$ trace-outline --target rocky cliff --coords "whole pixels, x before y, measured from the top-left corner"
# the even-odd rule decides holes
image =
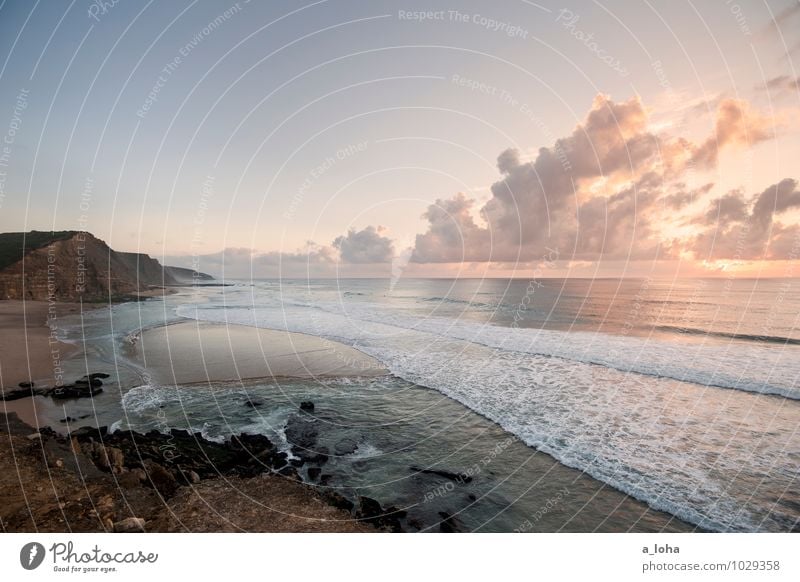
[[[86,232],[68,231],[48,233],[34,231],[29,233],[10,233],[0,234],[0,299],[56,300],[61,301],[104,301],[130,298],[150,289],[179,283],[172,275],[164,270],[158,261],[144,254],[118,252],[111,249],[105,242]]]
[[[165,266],[163,270],[181,284],[200,284],[215,280],[213,276],[187,268],[171,266]]]

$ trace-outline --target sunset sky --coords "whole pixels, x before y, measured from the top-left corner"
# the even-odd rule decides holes
[[[0,231],[87,229],[119,250],[144,252],[165,260],[229,276],[424,276],[769,276],[799,276],[800,232],[800,3],[796,0],[717,2],[437,2],[340,1],[200,2],[33,2],[6,0],[0,6],[0,123]]]

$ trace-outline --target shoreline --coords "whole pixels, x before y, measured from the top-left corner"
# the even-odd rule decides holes
[[[0,336],[0,388],[4,391],[17,388],[20,382],[47,382],[54,384],[64,381],[61,363],[73,356],[79,351],[78,346],[56,340],[54,334],[58,326],[58,317],[76,314],[98,308],[93,304],[65,303],[50,303],[46,301],[2,300],[0,304],[0,328],[3,332]],[[49,325],[50,321],[54,322],[54,329]]]
[[[45,427],[37,432],[13,414],[0,414],[0,525],[3,532],[160,532],[167,533],[184,532],[365,533],[396,530],[395,508],[382,508],[369,498],[360,498],[357,506],[339,495],[301,482],[296,470],[265,436],[241,435],[225,445],[207,441],[199,435],[177,430],[167,434],[108,433],[106,429],[79,429],[64,437]]]
[[[310,335],[250,327],[187,320],[158,325],[141,330],[130,348],[132,359],[146,370],[148,375],[169,385],[279,378],[313,379],[319,377],[365,376],[372,377],[388,374],[387,370],[376,360],[353,348]],[[328,454],[312,454],[317,448],[316,433],[306,421],[314,421],[301,406],[298,421],[288,427],[293,433],[293,453],[298,457],[285,466],[271,466],[257,477],[253,475],[243,476],[239,473],[213,478],[206,474],[200,482],[185,483],[169,495],[179,493],[175,502],[192,515],[207,509],[208,526],[203,520],[195,520],[190,531],[252,531],[256,524],[230,529],[228,521],[213,521],[218,513],[235,510],[245,514],[260,510],[248,505],[246,501],[235,502],[231,501],[241,491],[252,490],[251,498],[257,499],[261,496],[288,495],[302,506],[307,502],[325,507],[346,508],[345,515],[335,519],[344,523],[352,522],[358,512],[365,512],[393,531],[402,531],[399,522],[384,517],[385,513],[377,501],[368,500],[364,509],[358,499],[350,500],[328,495],[324,478],[317,484]],[[32,448],[21,437],[29,438],[38,425],[42,441],[49,447],[74,446],[74,434],[84,432],[91,435],[91,429],[85,427],[76,429],[68,424],[58,427],[54,420],[36,416],[36,406],[41,403],[35,398],[25,398],[12,402],[4,402],[7,413],[17,412],[30,427],[19,430],[16,436],[8,439],[13,449],[18,449],[33,464],[48,460],[42,456],[42,447]],[[126,442],[134,443],[143,439],[169,447],[176,438],[180,440],[184,431],[172,429],[160,436],[124,431]],[[276,489],[256,480],[276,470],[288,472],[279,476],[282,483],[289,477],[305,488],[306,494],[284,488]],[[148,512],[151,531],[179,531],[175,522],[159,520],[151,502],[142,511]],[[562,464],[550,455],[546,455],[550,461],[544,461],[542,470],[548,474],[554,469],[567,480],[574,470]],[[610,500],[619,497],[619,503],[635,510],[637,506],[647,507],[646,503],[628,498],[623,492],[611,488]],[[458,517],[449,514],[438,526],[443,531],[468,531],[458,525]],[[695,527],[665,513],[671,531],[691,531]],[[202,443],[204,447],[230,447],[230,440],[222,444],[204,439],[199,433],[191,438]],[[204,451],[187,451],[181,454],[193,463],[203,458]],[[82,448],[78,450],[96,463],[96,445],[91,443],[88,453]],[[586,475],[578,487],[595,488],[594,478]],[[172,468],[172,480],[179,481],[185,471]],[[110,529],[102,520],[91,531],[101,531]],[[146,468],[137,465],[126,466],[126,473]],[[88,422],[95,424],[109,422],[93,416]],[[301,527],[295,522],[268,527]],[[309,479],[303,481],[298,472],[301,467],[304,473],[308,471]],[[263,531],[319,531],[298,529],[275,529]],[[450,479],[448,471],[439,471],[438,478]],[[118,478],[112,473],[113,486],[119,489]],[[15,478],[15,468],[9,467],[9,478]],[[421,470],[420,474],[436,474],[436,471]],[[105,435],[100,441],[102,446],[108,445]],[[161,500],[161,510],[170,506]],[[86,418],[70,411],[78,420]],[[95,405],[87,399],[82,406]],[[109,458],[109,454],[100,452],[99,456]],[[236,519],[247,520],[244,516],[237,514]],[[111,439],[121,438],[116,431]],[[266,503],[262,500],[255,504],[260,507]],[[47,482],[42,479],[41,483],[47,490]],[[231,486],[232,479],[238,479],[235,486]],[[2,512],[5,529],[7,518]],[[163,457],[159,466],[165,467]],[[16,487],[20,495],[20,486],[18,481]],[[346,529],[326,531],[353,531]]]
[[[311,335],[239,325],[186,320],[153,327],[141,331],[131,348],[131,359],[144,368],[156,382],[174,385],[281,378],[356,377],[385,375],[389,372],[380,362],[358,350],[342,344]]]
[[[222,444],[175,430],[167,434],[107,433],[107,428],[82,427],[63,435],[64,427],[52,426],[40,417],[41,395],[3,401],[0,411],[0,524],[2,531],[227,532],[325,532],[358,533],[398,530],[396,518],[387,517],[377,501],[360,497],[356,504],[335,493],[302,481],[297,472],[297,461],[289,462],[285,453],[277,453],[267,437],[247,437],[267,456],[252,466],[253,451],[245,445],[238,450],[233,441],[245,441],[245,434]],[[140,333],[148,347],[148,370],[165,381],[170,376],[182,382],[234,380],[230,372],[241,370],[248,379],[288,376],[303,377],[386,374],[378,362],[352,348],[310,336],[212,324],[197,326],[188,321],[156,326]],[[57,378],[55,364],[81,353],[79,346],[57,341],[59,360],[54,360],[49,321],[81,312],[81,304],[6,300],[0,302],[0,370],[4,395],[18,389],[20,383],[34,382],[37,387],[66,383],[66,378]],[[207,360],[202,378],[194,376],[198,353]],[[217,463],[200,469],[210,450],[216,452]],[[217,351],[225,354],[223,341],[228,345],[227,358],[207,359]],[[159,360],[155,354],[171,354],[178,359]],[[150,458],[143,459],[142,447],[150,445]],[[83,304],[85,312],[105,305]],[[171,349],[160,343],[174,341]],[[124,503],[116,501],[123,491]],[[54,307],[55,317],[47,317]],[[52,375],[38,373],[50,369]]]

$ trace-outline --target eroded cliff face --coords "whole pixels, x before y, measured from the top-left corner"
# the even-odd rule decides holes
[[[131,296],[158,286],[175,284],[173,277],[164,271],[158,261],[144,254],[114,252],[101,240],[88,233],[76,232],[70,236],[25,253],[22,259],[0,270],[0,299],[56,300],[61,301],[106,301]]]

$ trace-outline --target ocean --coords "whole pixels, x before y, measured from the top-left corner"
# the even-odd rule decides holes
[[[792,531],[800,528],[800,386],[800,295],[797,280],[505,279],[352,280],[230,281],[231,286],[188,289],[164,299],[120,305],[64,324],[65,339],[85,344],[92,366],[115,365],[117,398],[100,412],[118,428],[151,429],[190,428],[218,440],[240,432],[263,432],[289,449],[285,428],[301,400],[313,400],[316,406],[320,447],[329,452],[325,484],[347,495],[357,493],[406,510],[409,530],[428,531],[446,519],[470,531],[663,531],[697,528],[714,531]],[[126,346],[143,328],[186,319],[269,328],[314,335],[356,348],[382,362],[391,374],[375,378],[281,379],[180,386],[156,385],[126,357]],[[443,477],[441,472],[471,477],[456,479]],[[263,406],[245,406],[256,398]]]

